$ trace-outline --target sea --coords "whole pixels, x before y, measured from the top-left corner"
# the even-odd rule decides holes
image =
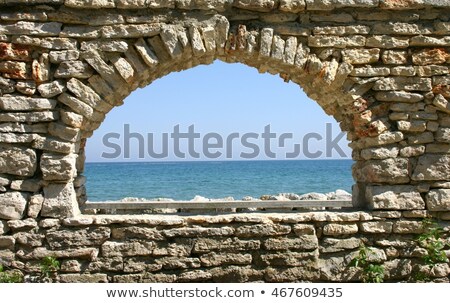
[[[117,201],[129,198],[138,198],[148,200],[160,198],[168,198],[178,200],[190,200],[197,196],[215,199],[230,197],[241,199],[246,196],[257,198],[263,195],[275,195],[279,193],[291,193],[302,194],[314,192],[321,193],[327,193],[341,189],[350,192],[353,181],[351,172],[352,160],[330,160],[280,160],[224,161],[158,162],[86,163],[85,171],[87,192],[89,201]]]

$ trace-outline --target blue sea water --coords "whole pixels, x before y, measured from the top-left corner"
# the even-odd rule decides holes
[[[272,161],[222,161],[188,162],[164,162],[86,163],[85,174],[87,178],[87,184],[88,200],[93,201],[118,200],[130,197],[149,199],[164,197],[179,200],[189,200],[198,195],[209,198],[222,198],[231,196],[238,200],[246,196],[259,197],[264,194],[291,193],[302,194],[312,192],[326,193],[341,189],[351,192],[351,187],[354,182],[351,175],[352,160],[276,160]]]

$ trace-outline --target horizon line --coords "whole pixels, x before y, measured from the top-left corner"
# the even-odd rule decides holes
[[[204,159],[196,160],[158,160],[148,161],[144,160],[140,161],[133,160],[129,161],[86,161],[85,163],[99,164],[128,163],[182,163],[205,162],[263,162],[268,161],[266,162],[285,161],[333,161],[331,160],[338,161],[355,161],[351,158],[321,158],[319,159],[240,159],[242,160],[236,159],[222,159],[208,160]]]

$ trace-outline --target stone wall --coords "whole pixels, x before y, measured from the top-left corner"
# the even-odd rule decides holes
[[[60,279],[133,279],[184,280],[234,278],[245,280],[348,280],[345,263],[362,240],[375,249],[388,268],[405,269],[389,277],[400,280],[419,262],[421,253],[412,240],[424,217],[432,216],[446,224],[450,217],[450,2],[442,0],[204,0],[0,0],[0,256],[3,263],[30,270],[38,259],[50,254],[64,260],[64,271],[78,273]],[[277,215],[214,215],[205,221],[195,216],[183,217],[88,217],[79,215],[87,198],[83,174],[85,141],[98,128],[107,113],[133,91],[169,73],[216,61],[239,62],[296,83],[330,115],[334,116],[348,136],[353,150],[355,185],[353,191],[354,206],[368,211],[344,213],[309,213]],[[449,273],[447,265],[435,277],[446,277]],[[130,272],[147,273],[123,277]],[[89,276],[84,273],[102,273]]]
[[[372,250],[370,262],[384,265],[386,281],[414,281],[420,272],[433,281],[449,282],[450,268],[448,263],[443,263],[430,268],[424,264],[423,258],[428,252],[417,244],[416,236],[423,232],[420,218],[426,214],[422,211],[328,212],[320,212],[272,214],[241,214],[185,216],[137,215],[133,216],[101,215],[62,219],[43,219],[38,222],[34,219],[8,221],[3,227],[10,229],[7,236],[0,236],[0,256],[3,261],[32,277],[39,275],[39,265],[44,257],[54,257],[61,261],[61,268],[57,280],[64,282],[247,282],[255,281],[278,282],[312,281],[316,282],[345,281],[361,281],[361,271],[349,265],[363,243]],[[446,223],[446,238],[449,229]]]

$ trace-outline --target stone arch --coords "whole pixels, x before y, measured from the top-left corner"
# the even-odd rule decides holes
[[[437,0],[34,0],[0,0],[0,263],[32,272],[41,258],[51,256],[62,260],[60,282],[133,282],[264,281],[268,282],[309,281],[356,281],[359,273],[348,268],[348,263],[363,242],[374,252],[374,262],[383,263],[387,281],[404,281],[422,272],[435,281],[449,282],[449,262],[429,268],[421,258],[425,251],[414,239],[424,231],[423,218],[434,217],[445,228],[443,237],[447,237],[450,217],[450,3]],[[295,82],[348,132],[353,150],[355,187],[353,192],[355,205],[369,209],[364,211],[316,211],[285,214],[232,214],[208,216],[101,216],[79,215],[84,193],[83,163],[85,139],[98,127],[109,110],[118,105],[131,91],[171,72],[209,63],[215,59],[243,63]]]
[[[434,10],[432,3],[411,7],[393,4],[389,1],[371,1],[367,3],[306,1],[139,1],[119,0],[93,1],[67,0],[53,3],[22,15],[16,13],[17,7],[6,7],[6,22],[0,25],[2,70],[2,122],[12,122],[4,127],[12,131],[3,135],[2,155],[11,162],[1,164],[1,173],[19,176],[20,180],[5,179],[5,198],[20,201],[16,217],[22,217],[31,191],[44,199],[41,215],[45,217],[70,217],[79,212],[77,202],[83,203],[84,189],[83,167],[85,142],[112,108],[121,104],[126,96],[138,87],[143,87],[164,75],[218,59],[228,62],[239,62],[296,83],[347,131],[356,163],[353,173],[356,183],[353,194],[356,206],[404,210],[425,210],[425,196],[445,193],[449,182],[448,73],[448,25],[444,10]],[[410,9],[419,10],[420,23],[407,24]],[[442,209],[439,205],[429,202],[430,209]],[[371,17],[372,9],[383,16]],[[435,17],[443,21],[431,22]]]

